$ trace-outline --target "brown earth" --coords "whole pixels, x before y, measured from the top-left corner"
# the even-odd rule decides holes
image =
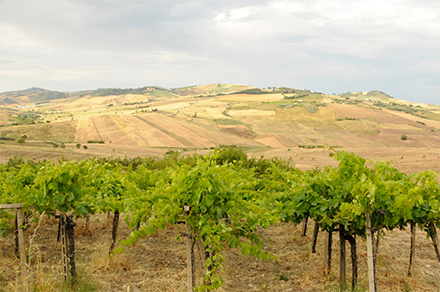
[[[136,244],[110,259],[108,255],[111,238],[111,219],[103,215],[96,215],[91,218],[90,231],[86,230],[84,219],[78,219],[75,230],[76,260],[80,284],[91,286],[88,291],[186,291],[186,240],[176,240],[182,229],[169,227],[156,233],[152,237],[140,239]],[[339,244],[334,235],[333,244],[332,267],[330,274],[325,276],[323,270],[324,235],[320,232],[315,255],[311,251],[311,226],[306,237],[300,237],[300,226],[284,223],[258,232],[265,238],[264,249],[277,258],[269,261],[259,260],[248,256],[244,257],[236,250],[226,249],[224,255],[224,284],[218,291],[339,291]],[[409,257],[410,235],[408,231],[387,231],[381,240],[378,254],[377,283],[379,291],[440,291],[440,264],[436,259],[432,243],[426,237],[424,232],[417,230],[416,239],[416,255],[413,276],[407,277]],[[31,283],[36,291],[61,291],[62,276],[61,245],[56,242],[58,225],[56,219],[44,217],[37,230],[35,223],[25,233],[27,245],[32,239],[32,246],[30,272]],[[13,256],[15,238],[11,235],[0,239],[0,273],[2,277],[0,281],[4,291],[18,291],[16,277],[19,272],[19,260]],[[359,268],[358,291],[366,291],[368,287],[367,279],[366,246],[364,240],[357,238]],[[123,239],[130,231],[121,219],[118,238]],[[351,262],[347,259],[347,281],[351,279]],[[202,270],[196,253],[196,267],[198,275]]]

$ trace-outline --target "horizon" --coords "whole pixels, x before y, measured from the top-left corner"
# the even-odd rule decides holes
[[[255,86],[251,85],[234,83],[224,83],[212,82],[214,83],[191,85],[175,87],[166,87],[159,85],[148,85],[136,87],[103,87],[92,89],[70,90],[56,90],[48,88],[38,87],[40,86],[34,86],[22,89],[4,91],[0,93],[3,94],[13,92],[24,91],[35,88],[36,89],[40,89],[49,91],[60,92],[73,92],[94,91],[102,89],[138,89],[148,87],[159,87],[165,89],[174,89],[188,87],[194,87],[215,84],[240,85],[263,89],[267,89],[269,88]],[[334,95],[338,96],[349,92],[354,94],[361,92],[369,92],[376,91],[384,93],[388,95],[392,98],[408,102],[419,103],[430,105],[440,106],[440,100],[436,103],[432,103],[407,100],[390,95],[389,93],[379,89],[363,90],[353,91],[349,91],[337,93],[327,93],[323,92],[315,91],[309,88],[300,88],[289,86],[279,86],[278,88],[284,88],[282,87],[304,90],[309,90],[313,92],[320,93],[326,95]]]
[[[438,49],[440,2],[432,0],[384,1],[374,0],[367,3],[342,0],[331,1],[315,0],[305,3],[293,0],[278,1],[264,0],[253,1],[245,0],[214,2],[194,0],[182,1],[100,1],[96,0],[82,1],[65,0],[61,1],[0,0],[0,92],[35,86],[58,91],[79,91],[85,88],[136,88],[145,81],[168,88],[184,87],[189,84],[233,83],[248,84],[261,88],[289,86],[309,89],[327,94],[379,90],[399,99],[419,103],[438,104],[440,88],[440,53]]]

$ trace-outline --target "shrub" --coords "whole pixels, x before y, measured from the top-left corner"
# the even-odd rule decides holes
[[[85,149],[88,149],[88,146],[87,145],[83,145],[84,150]]]
[[[80,142],[79,144],[78,142],[76,145],[76,149],[77,147],[79,149],[81,146]]]
[[[401,135],[401,140],[407,140],[407,136],[405,135]]]

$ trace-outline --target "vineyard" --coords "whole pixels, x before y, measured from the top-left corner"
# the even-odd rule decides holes
[[[32,239],[39,234],[38,228],[43,221],[58,224],[58,238],[63,244],[64,271],[65,291],[76,291],[80,282],[75,258],[80,256],[81,250],[75,250],[75,228],[83,228],[86,235],[91,223],[111,215],[111,234],[103,256],[108,261],[116,261],[118,255],[129,253],[139,240],[150,238],[155,242],[161,232],[172,232],[186,247],[182,257],[186,257],[180,272],[185,272],[186,283],[178,291],[202,291],[221,290],[229,270],[228,259],[232,251],[259,261],[275,262],[279,260],[270,244],[274,228],[293,223],[304,237],[309,232],[311,253],[316,253],[318,235],[325,238],[321,275],[325,281],[332,282],[332,253],[339,255],[338,287],[327,286],[326,290],[357,291],[387,291],[376,282],[376,267],[378,263],[378,251],[387,231],[409,229],[412,235],[410,246],[395,246],[400,249],[410,249],[403,277],[415,276],[414,265],[417,254],[416,232],[423,232],[430,241],[431,258],[436,258],[436,267],[431,267],[433,276],[428,285],[434,291],[440,289],[439,269],[440,257],[437,229],[440,225],[440,188],[438,172],[428,171],[408,175],[399,171],[388,162],[374,162],[344,151],[330,152],[339,162],[337,167],[301,171],[290,165],[289,161],[279,159],[249,158],[239,149],[231,147],[217,150],[210,155],[181,157],[171,151],[163,158],[115,159],[111,158],[91,159],[75,162],[27,162],[11,159],[9,163],[0,165],[0,205],[23,204],[18,208],[24,212],[24,223],[14,223],[15,214],[13,209],[0,209],[0,230],[6,239],[16,237],[16,254],[19,248],[18,230],[30,228],[33,232],[27,241],[27,271],[8,272],[2,267],[0,278],[0,291],[43,291],[42,286],[51,291],[60,291],[60,286],[44,285],[36,270],[35,256],[32,252]],[[118,236],[119,218],[124,220],[129,232]],[[368,262],[368,271],[362,275],[359,271],[359,261]],[[411,291],[408,283],[402,283],[402,291]],[[282,274],[278,277],[287,283],[289,279]],[[78,226],[79,221],[84,222],[85,228]],[[254,291],[276,291],[267,288]],[[349,244],[350,256],[345,255]],[[95,287],[93,291],[101,291],[100,287]],[[244,289],[253,291],[250,286]]]

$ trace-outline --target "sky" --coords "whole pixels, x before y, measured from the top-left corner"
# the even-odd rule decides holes
[[[262,88],[286,86],[331,94],[375,90],[383,91],[398,99],[440,105],[440,0],[319,0],[268,1],[262,0],[58,0],[0,0],[0,92],[37,87],[60,91],[76,91],[101,88],[135,88],[154,85],[170,88],[202,84],[219,83],[245,84]]]

